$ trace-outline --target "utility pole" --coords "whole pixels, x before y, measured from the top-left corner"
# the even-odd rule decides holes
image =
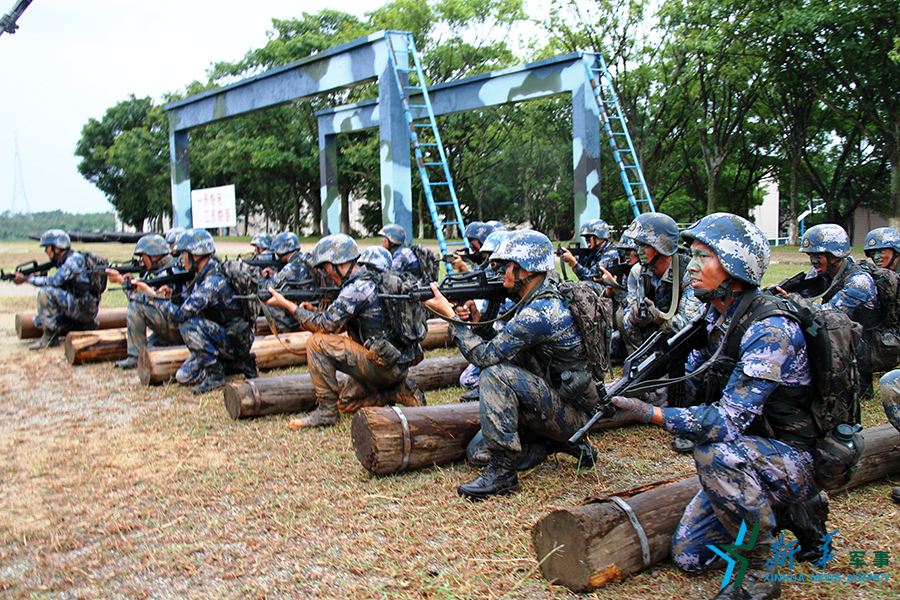
[[[16,138],[15,145],[14,168],[14,186],[11,211],[14,215],[17,211],[17,201],[21,195],[24,206],[23,212],[30,220],[32,217],[24,186],[24,180],[21,165],[21,161]]]
[[[17,0],[10,11],[10,12],[0,17],[0,37],[5,32],[10,34],[14,34],[18,28],[16,22],[18,19],[33,0]]]

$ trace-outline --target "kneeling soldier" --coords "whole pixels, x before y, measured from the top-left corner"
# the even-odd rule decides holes
[[[523,434],[565,442],[587,421],[598,398],[589,367],[584,343],[571,314],[548,276],[555,268],[555,257],[550,240],[542,233],[530,230],[510,232],[490,257],[490,261],[499,263],[504,272],[503,283],[514,299],[520,301],[515,315],[491,341],[484,340],[466,326],[450,322],[449,333],[465,358],[482,370],[480,376],[480,404],[481,432],[490,456],[488,465],[477,479],[458,488],[458,493],[467,499],[478,500],[495,495],[509,494],[519,490],[516,462],[527,450],[528,440],[523,440]],[[454,317],[454,308],[440,293],[437,284],[431,284],[436,297],[425,303],[436,312],[448,318]],[[477,322],[481,316],[473,313],[472,320]]]
[[[358,263],[360,252],[355,241],[347,234],[335,234],[321,238],[312,252],[313,267],[322,267],[327,275],[342,290],[326,310],[318,312],[308,303],[296,305],[271,288],[272,298],[266,302],[271,307],[285,308],[294,315],[303,330],[315,332],[307,340],[307,360],[318,403],[317,409],[303,418],[292,420],[289,425],[292,429],[334,425],[339,419],[339,398],[343,412],[350,412],[368,404],[402,404],[408,406],[425,405],[424,395],[407,376],[409,367],[422,358],[421,346],[397,347],[383,318],[381,301],[378,296],[378,271]],[[338,370],[350,376],[343,390],[339,387],[336,376]],[[350,337],[336,335],[345,326]]]

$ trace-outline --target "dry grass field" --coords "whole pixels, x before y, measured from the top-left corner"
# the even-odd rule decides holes
[[[167,598],[459,598],[562,599],[576,596],[541,577],[530,536],[533,524],[554,509],[578,503],[588,496],[619,491],[694,470],[691,459],[669,451],[669,436],[658,428],[633,426],[592,436],[602,460],[596,470],[578,470],[569,456],[557,456],[521,476],[522,493],[473,505],[456,497],[456,486],[475,477],[478,471],[460,462],[394,476],[374,477],[361,467],[351,447],[349,416],[331,429],[295,432],[288,429],[289,414],[244,421],[230,420],[220,391],[197,397],[176,384],[143,388],[134,372],[120,372],[107,363],[69,367],[60,348],[34,354],[14,335],[13,316],[34,306],[34,289],[1,284],[0,295],[0,597],[20,599]],[[870,484],[833,498],[830,529],[838,529],[830,573],[889,573],[889,582],[784,584],[782,598],[900,598],[900,508],[889,500],[890,487],[900,484],[898,477]],[[586,598],[703,598],[714,596],[723,575],[686,576],[665,560],[641,574],[582,596]],[[793,248],[778,249],[767,283],[774,283],[805,268],[806,260]],[[0,264],[4,269],[39,256],[36,242],[0,245]],[[849,551],[864,551],[868,563],[876,550],[889,552],[888,567],[851,568]],[[863,406],[865,426],[887,422],[877,397]],[[86,247],[113,258],[126,259],[132,247],[100,244]],[[427,392],[429,404],[456,402],[460,388]],[[124,306],[121,292],[107,292],[103,306]],[[219,251],[230,256],[249,248],[244,243]],[[794,572],[812,573],[805,565]]]

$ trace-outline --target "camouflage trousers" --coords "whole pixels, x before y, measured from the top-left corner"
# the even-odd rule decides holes
[[[880,380],[880,385],[882,402],[885,413],[890,423],[900,432],[900,369],[896,369],[885,374]]]
[[[390,388],[405,380],[408,373],[408,367],[397,365],[386,367],[362,345],[344,336],[322,333],[313,333],[307,340],[307,359],[310,376],[319,403],[334,402],[343,397],[343,392],[337,380],[337,370],[346,374],[351,378],[345,389],[356,388],[350,382],[362,383],[376,389]]]
[[[760,527],[756,545],[772,542],[777,519],[772,508],[804,501],[817,493],[813,477],[813,460],[810,452],[802,451],[780,441],[752,436],[743,436],[733,441],[698,445],[693,454],[702,488],[686,508],[671,542],[672,561],[680,568],[688,572],[697,573],[724,566],[724,561],[706,545],[734,544],[742,522],[746,523],[749,532],[758,521]]]
[[[132,300],[128,304],[126,313],[127,323],[127,355],[136,358],[142,354],[148,343],[147,328],[152,332],[149,340],[150,346],[161,345],[183,344],[183,341],[179,326],[165,318],[158,308],[151,304]]]
[[[293,315],[293,314],[282,308],[273,308],[267,307],[272,320],[276,327],[277,333],[284,333],[302,331],[300,324]]]
[[[211,320],[196,316],[181,323],[179,330],[185,344],[190,351],[191,356],[178,370],[176,374],[176,380],[180,383],[187,385],[201,382],[205,377],[205,370],[217,362],[234,361],[249,355],[252,338],[249,345],[245,348],[237,348],[227,334],[225,327]]]
[[[60,288],[49,286],[43,286],[38,289],[37,304],[37,314],[32,321],[36,327],[49,331],[64,333],[93,322],[99,309],[99,300],[91,296],[84,296],[80,298]]]
[[[566,440],[588,421],[589,415],[573,406],[559,395],[545,380],[526,370],[508,363],[501,363],[486,367],[481,371],[479,383],[480,391],[480,417],[482,433],[487,447],[491,452],[498,451],[517,454],[523,451],[520,428],[557,441]]]

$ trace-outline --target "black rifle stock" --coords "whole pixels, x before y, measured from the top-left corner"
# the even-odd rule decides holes
[[[830,286],[830,282],[828,278],[820,275],[806,279],[806,272],[800,272],[793,276],[785,279],[777,285],[764,288],[761,292],[775,295],[779,294],[776,288],[780,288],[786,293],[796,293],[805,298],[812,298],[824,294]]]
[[[462,260],[471,264],[480,264],[482,261],[482,257],[475,253],[471,253],[459,250],[454,253],[442,255],[442,261],[448,264],[452,263],[457,258],[461,258]]]
[[[502,275],[489,275],[484,271],[475,271],[449,275],[442,280],[438,288],[441,293],[449,302],[462,303],[468,300],[480,299],[501,301],[508,298],[508,290],[502,286]],[[411,290],[408,295],[391,295],[379,294],[380,298],[397,299],[410,298],[420,302],[435,297],[431,287],[420,285]]]
[[[14,281],[16,278],[15,273],[20,273],[25,277],[36,274],[45,275],[52,268],[57,267],[57,262],[52,260],[40,264],[35,260],[21,264],[15,267],[12,272],[7,273],[0,270],[0,280],[7,281]]]
[[[116,270],[119,274],[137,274],[142,276],[148,272],[148,269],[144,266],[142,262],[130,261],[128,262],[111,264],[106,266],[98,266],[93,268],[92,271],[97,272],[104,272],[108,269]]]
[[[246,264],[261,269],[270,268],[277,272],[287,264],[276,258],[265,258],[254,257],[250,258],[242,258],[241,260]]]
[[[295,303],[307,302],[313,304],[323,301],[330,302],[337,298],[341,288],[335,287],[317,287],[315,279],[310,278],[293,281],[284,281],[274,289],[285,298]],[[250,299],[257,298],[264,303],[273,296],[267,289],[261,290],[255,295],[236,295],[235,299]]]
[[[164,286],[168,286],[173,290],[172,297],[174,299],[180,296],[185,286],[194,280],[196,274],[190,271],[175,271],[170,267],[165,267],[159,270],[145,273],[141,278],[136,280],[128,278],[123,283],[123,289],[130,291],[136,289],[135,286],[138,281],[147,285],[152,288],[157,289]]]
[[[703,347],[707,340],[707,323],[702,312],[686,327],[673,335],[669,332],[658,331],[624,360],[622,377],[608,388],[601,383],[597,385],[599,400],[592,418],[569,439],[570,443],[579,443],[600,418],[608,417],[615,410],[610,401],[611,397],[626,395],[649,382],[659,383],[656,388],[666,387],[666,379],[674,366],[683,368],[690,351]],[[637,390],[641,393],[649,390]]]

